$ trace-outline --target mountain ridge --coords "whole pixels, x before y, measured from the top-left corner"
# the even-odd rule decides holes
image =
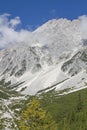
[[[23,84],[21,84],[16,88],[14,88],[18,91],[22,91],[23,94],[34,94],[41,90],[45,88],[49,88],[51,86],[55,83],[61,82],[67,78],[69,78],[72,82],[73,76],[75,76],[81,72],[86,70],[86,61],[83,61],[79,55],[77,59],[77,56],[80,49],[82,55],[82,52],[86,52],[84,44],[84,41],[79,28],[80,21],[76,20],[70,21],[66,19],[60,19],[58,20],[54,19],[56,20],[51,20],[46,23],[37,29],[33,32],[32,31],[32,36],[29,42],[29,43],[24,42],[15,44],[2,51],[1,50],[0,59],[0,79],[4,79],[3,78],[7,81],[11,81],[12,84],[15,84],[23,82]],[[54,88],[57,90],[62,89],[66,89],[60,85],[62,84],[59,85]],[[74,83],[73,84],[73,85],[77,84],[78,87],[78,81]],[[77,66],[78,73],[75,73],[75,72]],[[68,69],[67,65],[72,67]],[[70,72],[72,68],[72,73],[70,76]],[[83,67],[82,68],[81,70],[78,66],[79,66]],[[85,55],[82,57],[86,59]],[[86,81],[86,76],[84,81],[85,83]],[[66,86],[67,89],[70,86]],[[83,63],[85,65],[80,65]],[[68,73],[65,72],[69,71],[68,72]],[[70,83],[69,79],[67,82],[69,81]],[[84,87],[84,86],[85,85],[81,86]],[[78,60],[79,62],[76,61]],[[75,74],[73,75],[74,72]],[[85,75],[87,74],[82,74]],[[71,88],[73,87],[72,85]]]

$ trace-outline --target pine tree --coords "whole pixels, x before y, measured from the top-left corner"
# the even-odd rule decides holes
[[[78,97],[77,110],[77,112],[80,112],[82,110],[83,106],[82,97],[81,99],[81,94],[79,94]]]
[[[41,108],[40,101],[37,99],[33,99],[26,109],[21,113],[21,117],[19,121],[19,129],[22,130],[58,130],[57,128],[57,124],[53,120],[51,116],[51,115]]]

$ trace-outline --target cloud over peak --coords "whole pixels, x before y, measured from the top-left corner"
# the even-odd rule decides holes
[[[16,28],[17,28],[20,23],[21,25],[21,21],[19,17],[18,16],[13,19],[9,19],[10,14],[8,14],[4,13],[6,14],[0,15],[0,48],[3,48],[11,44],[17,43],[21,42],[26,41],[27,37],[30,37],[28,36],[32,33],[28,31],[27,30],[21,29],[17,31]]]
[[[12,45],[12,44],[24,42],[30,44],[32,43],[32,38],[34,42],[34,40],[35,40],[32,34],[32,32],[30,32],[30,31],[26,29],[22,29],[22,27],[19,31],[18,28],[18,27],[21,23],[20,17],[18,17],[18,16],[12,19],[10,19],[10,17],[11,15],[7,13],[6,13],[2,15],[0,15],[0,48],[4,48],[8,46],[8,45]],[[80,24],[78,25],[82,34],[82,38],[87,39],[87,16],[85,15],[79,17],[78,18],[76,21],[80,21],[78,23]]]
[[[87,39],[87,15],[83,15],[78,18],[80,21],[80,30],[82,34],[82,37],[85,39]]]

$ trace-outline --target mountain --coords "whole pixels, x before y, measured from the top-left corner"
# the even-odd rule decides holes
[[[19,91],[23,94],[28,95],[30,95],[42,92],[46,92],[50,90],[54,89],[57,91],[64,90],[70,92],[85,88],[83,87],[86,87],[87,78],[87,49],[86,45],[87,41],[86,39],[83,39],[79,26],[80,26],[80,22],[81,21],[77,20],[70,21],[66,19],[54,19],[49,21],[34,31],[32,32],[32,36],[30,40],[29,38],[29,43],[25,43],[25,41],[21,43],[17,43],[1,51],[0,52],[0,78],[1,82],[4,78],[6,82],[10,81],[12,85],[10,85],[13,90]]]

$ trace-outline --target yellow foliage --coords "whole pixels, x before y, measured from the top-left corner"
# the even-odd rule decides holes
[[[57,126],[55,122],[55,120],[54,122],[51,116],[51,115],[41,108],[40,101],[37,99],[33,99],[33,101],[31,101],[27,108],[26,107],[26,111],[25,109],[21,114],[21,117],[19,121],[19,129],[22,130],[57,130]]]

